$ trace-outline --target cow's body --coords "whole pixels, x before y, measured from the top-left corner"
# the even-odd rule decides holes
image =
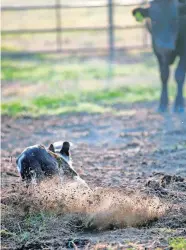
[[[174,110],[177,112],[184,112],[184,105],[183,90],[185,78],[186,70],[186,3],[179,4],[177,0],[155,0],[151,3],[149,8],[138,8],[132,11],[134,16],[138,11],[144,18],[149,18],[150,22],[147,22],[149,32],[151,33],[153,50],[158,60],[162,85],[162,90],[161,94],[159,110],[163,112],[167,110],[168,106],[168,87],[167,87],[169,75],[169,66],[174,62],[176,57],[179,57],[179,61],[175,73],[175,79],[177,83],[177,95],[175,101]]]

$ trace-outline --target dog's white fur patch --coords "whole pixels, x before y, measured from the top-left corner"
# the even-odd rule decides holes
[[[60,157],[67,163],[71,166],[72,166],[72,162],[70,157],[68,156],[67,156],[60,154],[60,151],[63,145],[63,141],[57,141],[59,142],[54,142],[53,144],[55,152],[55,153],[59,155],[59,157]],[[70,147],[73,145],[71,144],[73,143],[69,142],[70,143]]]
[[[56,141],[58,142],[54,142],[53,145],[55,149],[55,152],[59,152],[61,149],[63,145],[64,141]],[[69,142],[70,146],[70,148],[73,148],[74,144],[71,142]]]
[[[85,187],[89,188],[88,184],[78,175],[76,176],[74,176],[73,179],[79,184],[84,186]]]
[[[19,159],[17,164],[16,164],[18,172],[19,172],[20,174],[21,170],[22,161],[25,156],[25,154],[22,154]],[[23,152],[24,152],[24,151],[23,150]]]

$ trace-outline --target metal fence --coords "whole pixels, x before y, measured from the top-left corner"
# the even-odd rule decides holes
[[[139,1],[131,0],[127,4],[119,1],[114,3],[114,0],[105,0],[105,2],[101,2],[98,4],[92,1],[86,1],[86,4],[73,4],[62,4],[60,0],[55,0],[54,5],[48,5],[26,6],[2,6],[2,12],[20,12],[20,16],[23,11],[48,10],[55,10],[55,28],[29,29],[5,29],[3,28],[1,32],[2,36],[12,34],[10,35],[21,34],[36,34],[55,33],[56,38],[55,42],[57,47],[53,50],[31,51],[24,51],[12,52],[17,54],[48,53],[61,53],[65,54],[72,53],[85,53],[83,52],[89,53],[93,52],[106,51],[109,55],[111,61],[113,61],[115,52],[122,49],[128,50],[135,49],[143,49],[148,47],[147,34],[144,28],[144,25],[129,25],[127,26],[115,25],[114,21],[115,13],[115,7],[123,6],[137,6],[139,3]],[[63,9],[73,9],[75,8],[90,8],[94,9],[101,8],[105,8],[107,12],[107,26],[97,27],[63,27],[62,22],[61,23],[62,17]],[[103,47],[89,48],[83,48],[67,49],[63,48],[63,43],[62,39],[63,33],[68,32],[74,32],[72,31],[78,32],[101,31],[106,31],[108,39],[107,46]],[[142,39],[140,45],[122,46],[119,47],[115,45],[115,32],[118,30],[131,30],[142,29],[144,29]],[[139,4],[146,4],[148,0]]]

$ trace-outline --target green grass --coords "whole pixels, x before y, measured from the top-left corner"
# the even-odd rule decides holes
[[[0,229],[0,233],[1,237],[14,237],[16,234],[4,229],[2,229],[1,231]]]
[[[133,85],[135,86],[122,87],[111,90],[87,91],[83,91],[76,93],[72,94],[66,94],[59,96],[42,96],[34,97],[24,101],[11,101],[1,104],[2,114],[13,116],[29,115],[33,116],[48,115],[58,115],[68,113],[77,113],[81,112],[92,113],[96,113],[111,112],[115,113],[115,109],[113,108],[113,104],[120,103],[125,103],[156,100],[159,98],[159,90],[158,88],[143,86],[141,85],[137,86]],[[170,92],[172,97],[174,90],[172,87]]]
[[[108,83],[108,66],[106,62],[98,61],[83,61],[75,59],[67,59],[61,60],[58,58],[53,58],[46,56],[41,57],[36,55],[31,57],[11,58],[2,58],[2,96],[1,113],[12,116],[32,116],[34,117],[42,115],[57,115],[69,113],[78,113],[82,112],[91,113],[99,113],[110,112],[117,113],[112,104],[123,103],[128,103],[158,100],[160,95],[160,84],[156,62],[154,56],[145,53],[142,57],[146,58],[143,63],[123,64],[118,64],[114,66],[113,76],[113,80]],[[169,84],[169,95],[172,100],[175,95],[175,84]],[[138,58],[140,54],[132,54],[133,57]]]
[[[186,238],[180,237],[175,237],[177,238],[172,238],[169,240],[169,244],[173,249],[174,250],[185,250],[186,248]]]
[[[67,80],[80,80],[100,79],[104,79],[108,77],[108,65],[105,63],[96,63],[84,63],[79,61],[67,62],[64,63],[60,61],[51,63],[51,61],[46,59],[42,60],[41,58],[37,59],[27,60],[19,58],[21,59],[3,59],[1,67],[2,71],[1,79],[5,82],[18,80],[25,83],[36,83],[41,80],[43,81],[55,83],[61,82]],[[126,65],[118,65],[114,68],[113,75],[119,77],[128,76],[132,74],[136,75],[139,74],[144,74],[148,68],[148,72],[154,71],[154,67],[147,67],[149,65],[138,64],[133,67],[130,65],[124,64]]]
[[[28,241],[35,235],[37,238],[41,233],[46,231],[46,223],[49,218],[53,218],[54,215],[49,213],[38,212],[40,213],[35,213],[29,214],[20,222],[22,223],[18,223],[18,227],[16,232],[11,232],[8,230],[2,230],[0,231],[1,235],[1,237],[6,238],[13,238],[16,242],[23,243]]]

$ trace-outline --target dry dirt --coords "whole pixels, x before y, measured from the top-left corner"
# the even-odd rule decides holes
[[[32,232],[32,237],[19,243],[6,235],[2,235],[2,249],[64,249],[68,248],[81,249],[105,249],[109,245],[110,249],[170,249],[168,241],[172,237],[185,237],[186,231],[186,115],[170,113],[162,115],[155,112],[157,103],[142,103],[133,105],[117,105],[118,115],[104,114],[89,115],[85,114],[80,114],[52,117],[41,117],[35,120],[28,117],[16,119],[2,116],[2,165],[1,169],[2,175],[2,208],[8,216],[2,220],[2,229],[20,231],[21,227],[20,204],[27,203],[27,198],[30,202],[28,194],[16,189],[19,185],[20,180],[16,173],[15,158],[26,146],[41,143],[48,146],[53,141],[67,140],[73,142],[72,155],[74,167],[93,190],[86,209],[79,208],[73,209],[68,207],[67,214],[58,212],[46,222],[45,229],[36,235]],[[95,227],[85,227],[81,225],[84,211],[92,210]],[[15,206],[12,213],[14,221],[11,217],[11,211],[7,212],[8,206],[8,197],[14,200],[16,191],[19,198],[19,204],[11,203]],[[78,198],[82,204],[82,190],[75,189],[80,195],[70,199],[72,204],[78,203]],[[126,222],[129,218],[136,218],[134,213],[138,213],[140,223]],[[130,203],[128,211],[123,204],[129,197]],[[95,197],[99,197],[99,203],[95,211]],[[69,201],[63,199],[63,206],[65,206]],[[109,216],[114,214],[112,223]],[[32,192],[32,202],[35,197]],[[65,186],[62,187],[64,196]],[[161,214],[157,211],[164,209]],[[12,224],[8,224],[9,217]],[[118,195],[120,199],[119,204],[117,199]],[[150,217],[148,211],[152,211]],[[121,223],[117,223],[118,217]],[[149,210],[150,205],[154,208]],[[107,226],[102,226],[105,222]]]

